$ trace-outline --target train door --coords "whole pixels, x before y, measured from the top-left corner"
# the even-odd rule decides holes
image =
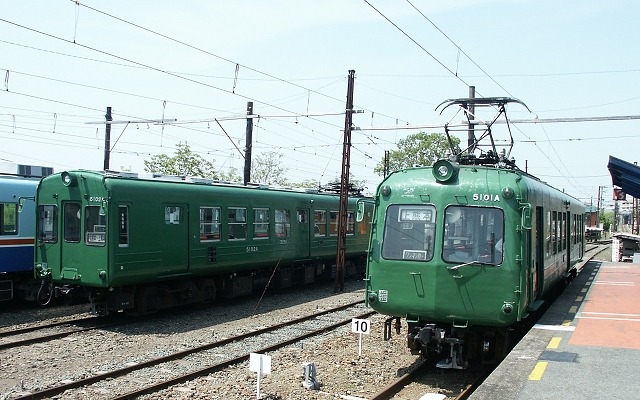
[[[296,209],[296,231],[294,232],[295,242],[299,245],[295,246],[298,248],[297,255],[298,258],[310,258],[310,253],[311,237],[313,230],[314,223],[310,215],[310,209]]]
[[[81,270],[82,266],[83,246],[81,242],[81,219],[82,208],[80,202],[70,201],[62,201],[62,213],[61,217],[62,223],[62,242],[60,248],[60,276],[65,279],[79,279],[82,274]]]
[[[532,249],[533,253],[533,264],[531,274],[531,280],[530,300],[533,301],[538,298],[542,290],[544,275],[545,245],[546,245],[545,230],[543,207],[536,207],[535,224],[535,249]]]
[[[189,229],[188,206],[185,204],[170,203],[164,205],[164,223],[161,224],[161,262],[163,274],[170,274],[183,273],[188,271],[189,267],[188,257],[189,253]]]

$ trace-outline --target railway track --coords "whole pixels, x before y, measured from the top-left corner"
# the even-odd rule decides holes
[[[263,353],[273,351],[281,348],[324,333],[350,323],[352,318],[365,318],[375,312],[363,310],[362,300],[265,327],[261,327],[242,334],[216,341],[141,362],[131,364],[121,368],[75,380],[66,380],[55,386],[38,391],[22,393],[11,399],[41,399],[59,395],[64,392],[120,378],[129,374],[136,373],[154,377],[152,383],[135,391],[104,398],[117,399],[129,399],[155,392],[192,379],[218,371],[248,359],[251,352]],[[156,378],[169,372],[181,369],[172,367],[171,363],[187,357],[201,357],[203,366],[162,380]],[[210,350],[215,350],[217,354],[234,354],[217,363],[210,363],[212,356]],[[247,349],[248,345],[242,345],[250,339],[255,343],[270,343],[266,346]],[[273,332],[279,332],[277,336],[285,338],[272,345]],[[65,393],[73,397],[73,392]]]
[[[88,317],[27,327],[9,331],[0,332],[0,350],[4,350],[38,343],[44,343],[56,339],[61,339],[76,333],[84,332],[101,329],[130,324],[137,321],[127,320],[92,316]],[[65,330],[60,333],[59,329]]]

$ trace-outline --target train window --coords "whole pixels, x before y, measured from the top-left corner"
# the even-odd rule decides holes
[[[280,209],[275,209],[275,232],[277,237],[290,237],[291,235],[290,214],[288,210]]]
[[[269,237],[269,233],[270,211],[268,208],[254,208],[254,219],[253,223],[254,229],[254,238],[259,239],[265,239]]]
[[[58,228],[57,205],[41,205],[38,209],[37,237],[40,242],[52,243],[56,243],[58,239]]]
[[[558,225],[557,212],[553,210],[552,215],[551,228],[552,250],[552,254],[557,254],[558,250]]]
[[[177,206],[166,206],[165,209],[165,224],[178,224],[182,223],[182,216],[183,214],[182,209],[184,208]]]
[[[314,236],[326,236],[327,231],[326,228],[326,210],[314,210]]]
[[[307,223],[307,210],[297,210],[297,218],[299,223]]]
[[[232,240],[242,240],[246,239],[247,235],[247,212],[246,208],[229,207],[228,212],[228,238]]]
[[[129,243],[129,232],[128,227],[129,223],[128,218],[128,206],[121,205],[118,209],[118,215],[119,225],[118,229],[119,233],[119,240],[118,238],[119,247],[127,247]]]
[[[18,204],[16,203],[0,203],[0,219],[1,223],[0,228],[0,235],[13,235],[17,234],[18,230],[17,224],[18,222],[17,214]]]
[[[435,220],[436,210],[434,206],[430,205],[391,205],[387,209],[382,247],[382,257],[386,259],[393,259],[415,261],[428,261],[433,258],[433,254],[435,235]]]
[[[100,215],[100,206],[87,206],[85,209],[85,244],[95,246],[104,246],[106,242],[106,219],[104,215]]]
[[[337,236],[338,232],[338,216],[339,212],[337,211],[330,211],[330,235],[334,235]]]
[[[445,211],[443,251],[443,261],[457,263],[471,262],[495,265],[502,263],[504,246],[503,242],[504,222],[504,215],[502,210],[497,208],[458,206],[448,206]]]
[[[78,243],[80,242],[81,222],[81,205],[78,203],[73,203],[69,202],[64,204],[63,218],[63,222],[64,238],[65,242]]]
[[[567,233],[568,229],[567,224],[567,213],[562,213],[562,226],[563,224],[562,233],[562,249],[566,251],[567,245]]]
[[[551,255],[552,235],[551,237],[552,231],[552,224],[553,224],[551,216],[551,211],[547,211],[547,222],[545,226],[546,232],[546,257],[548,257]]]
[[[348,211],[347,213],[346,230],[346,234],[349,235],[354,235],[355,233],[355,215],[353,211]]]
[[[200,207],[200,241],[205,241],[220,240],[220,233],[221,211],[220,207]]]

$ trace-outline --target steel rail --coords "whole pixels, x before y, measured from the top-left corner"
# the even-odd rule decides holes
[[[77,388],[88,385],[111,378],[117,377],[134,371],[183,358],[189,355],[225,345],[285,327],[310,320],[321,316],[353,307],[363,303],[362,299],[360,301],[349,303],[338,307],[325,310],[312,314],[294,319],[268,327],[255,330],[229,338],[188,349],[164,356],[131,365],[101,374],[99,374],[76,380],[72,382],[65,382],[49,388],[15,397],[11,398],[14,400],[21,399],[41,399],[55,396],[67,390]],[[335,329],[333,325],[303,335],[292,340],[292,344],[300,340],[323,332],[327,330]],[[351,322],[351,318],[347,321],[341,321],[338,326]],[[115,397],[120,399],[131,398],[131,394],[128,394],[124,397]],[[190,376],[194,374],[199,377],[198,371],[184,376]],[[362,315],[371,315],[376,312],[371,311]],[[150,386],[150,388],[158,387],[164,383],[159,383],[158,385]],[[179,382],[180,377],[169,380]],[[153,389],[145,388],[144,390],[156,391],[159,389]],[[217,365],[209,368],[222,368]],[[247,353],[246,358],[250,357]]]

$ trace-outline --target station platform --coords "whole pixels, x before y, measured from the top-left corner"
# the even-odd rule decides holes
[[[536,400],[549,399],[575,400],[616,399],[640,399],[640,264],[592,260],[585,263],[577,276],[536,324],[514,348],[507,357],[469,398],[473,400],[504,399]]]

